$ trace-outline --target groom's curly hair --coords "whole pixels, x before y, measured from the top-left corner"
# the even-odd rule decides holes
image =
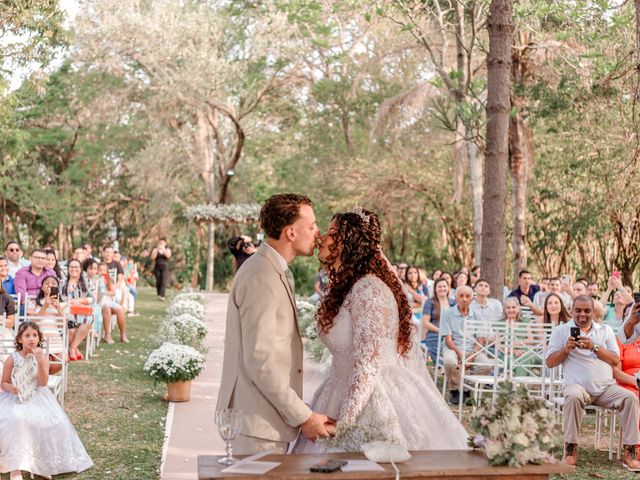
[[[334,242],[329,248],[330,256],[321,262],[329,277],[329,289],[321,302],[316,316],[320,330],[325,334],[332,328],[334,319],[338,313],[347,295],[357,281],[364,276],[371,274],[381,279],[391,290],[398,306],[399,326],[397,349],[400,355],[406,356],[412,348],[413,327],[411,310],[399,279],[391,269],[388,261],[384,256],[380,247],[381,227],[377,214],[360,208],[358,212],[345,212],[334,214],[330,234]],[[333,265],[337,258],[340,258],[340,266],[336,269]]]

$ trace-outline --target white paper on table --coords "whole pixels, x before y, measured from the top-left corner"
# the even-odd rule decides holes
[[[383,467],[377,463],[369,460],[353,459],[345,459],[349,462],[345,466],[341,467],[341,472],[348,472],[371,471],[386,471]]]
[[[249,461],[232,465],[220,471],[222,473],[251,474],[260,475],[265,473],[275,468],[282,463],[277,462],[255,461]]]

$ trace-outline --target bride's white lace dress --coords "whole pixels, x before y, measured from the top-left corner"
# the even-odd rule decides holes
[[[336,419],[341,427],[353,424],[369,425],[373,429],[383,426],[387,435],[410,450],[467,449],[468,434],[449,408],[434,384],[415,347],[407,359],[397,353],[397,344],[399,320],[397,305],[390,289],[377,276],[369,275],[357,281],[347,296],[329,332],[320,337],[333,356],[333,362],[326,378],[315,393],[311,406],[312,410]],[[323,451],[321,444],[309,442],[301,434],[293,451],[298,454]]]
[[[37,386],[37,368],[32,356],[25,358],[18,352],[12,353],[14,364],[14,372],[27,367],[30,373],[36,372],[25,381],[23,389],[36,391],[28,401],[21,403],[16,395],[6,392],[0,392],[0,473],[21,470],[44,476],[50,476],[68,472],[80,472],[90,468],[93,464],[68,417],[48,388]]]

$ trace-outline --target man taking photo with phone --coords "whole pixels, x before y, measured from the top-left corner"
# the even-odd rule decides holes
[[[636,455],[636,446],[640,441],[640,434],[638,427],[640,416],[640,406],[634,393],[617,385],[613,377],[612,368],[620,362],[619,351],[613,331],[610,326],[593,322],[594,312],[594,299],[587,295],[580,295],[575,298],[572,311],[573,319],[554,328],[550,339],[546,361],[547,367],[552,368],[563,365],[564,378],[563,391],[564,402],[563,411],[563,427],[565,446],[564,462],[570,465],[576,465],[579,428],[586,406],[593,405],[616,410],[620,414],[624,449],[623,464],[629,471],[640,471],[640,463]]]

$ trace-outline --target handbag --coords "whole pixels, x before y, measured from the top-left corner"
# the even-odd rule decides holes
[[[89,305],[85,305],[75,304],[70,306],[70,313],[73,315],[80,315],[87,316],[92,315],[93,311],[92,307]]]

